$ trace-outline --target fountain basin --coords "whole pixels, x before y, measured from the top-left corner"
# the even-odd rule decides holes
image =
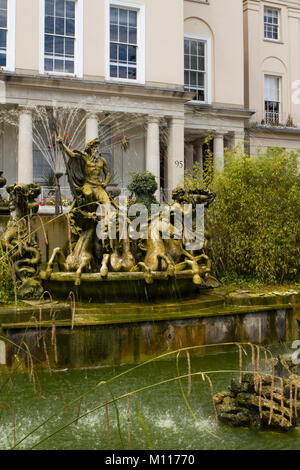
[[[246,304],[247,299],[261,299],[261,292],[250,291],[243,296],[244,303],[238,301],[238,295],[235,306],[231,304],[227,288],[203,291],[193,298],[182,301],[174,296],[172,300],[168,299],[148,302],[112,302],[86,303],[76,302],[72,320],[72,306],[65,304],[65,317],[55,316],[56,345],[58,358],[56,363],[53,354],[53,316],[44,314],[40,323],[39,303],[32,305],[32,319],[25,319],[21,309],[7,318],[0,319],[0,326],[5,344],[4,361],[5,367],[14,367],[14,358],[19,346],[24,340],[32,352],[36,365],[48,367],[43,348],[37,341],[43,335],[48,348],[49,360],[53,369],[101,366],[114,366],[142,362],[163,353],[174,351],[179,348],[193,346],[195,354],[222,351],[225,343],[247,342],[268,345],[294,341],[299,338],[297,323],[299,317],[300,307],[298,295],[293,295],[293,302],[285,302],[291,295],[291,290],[273,293],[273,303]],[[54,308],[59,308],[61,303],[54,304]],[[231,344],[232,349],[236,349],[235,345]]]
[[[153,283],[148,285],[145,280],[145,276],[143,272],[134,272],[130,273],[124,272],[110,273],[104,278],[98,273],[89,273],[81,275],[81,282],[79,286],[75,286],[76,276],[74,272],[53,272],[48,280],[45,271],[40,272],[40,277],[43,281],[43,285],[44,289],[50,292],[54,299],[66,299],[72,290],[75,294],[78,301],[97,302],[128,301],[134,301],[145,302],[151,300],[162,299],[187,298],[192,296],[197,293],[201,289],[208,289],[205,284],[199,286],[193,283],[193,279],[194,273],[190,270],[176,272],[175,277],[170,277],[167,272],[151,272]]]

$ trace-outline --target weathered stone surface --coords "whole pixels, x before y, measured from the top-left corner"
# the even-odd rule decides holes
[[[225,424],[236,427],[258,427],[260,423],[259,424],[259,419],[250,410],[244,409],[236,413],[224,413],[224,412],[219,414],[219,419]]]
[[[242,383],[235,379],[232,379],[230,387],[230,390],[234,393],[247,392],[253,389],[253,384],[248,383],[250,382],[242,381]]]
[[[266,427],[266,426],[283,431],[291,431],[294,427],[290,420],[280,415],[275,413],[272,416],[271,423],[269,426],[269,421],[270,413],[266,411],[263,411],[262,416],[262,425]]]
[[[224,391],[220,392],[213,397],[214,402],[217,404],[222,403],[225,397],[230,397],[234,398],[234,393],[233,393],[229,391]]]
[[[228,391],[219,393],[214,399],[218,416],[221,422],[232,426],[236,426],[263,428],[269,428],[285,432],[293,429],[300,421],[300,408],[299,391],[295,401],[295,390],[300,391],[300,376],[291,373],[288,378],[284,378],[284,382],[283,395],[281,384],[279,378],[275,376],[274,382],[272,385],[272,376],[267,374],[257,374],[248,373],[243,374],[241,383],[236,379],[232,380]],[[292,403],[290,397],[290,387],[292,384]],[[255,379],[259,379],[257,382],[259,386],[255,388]]]

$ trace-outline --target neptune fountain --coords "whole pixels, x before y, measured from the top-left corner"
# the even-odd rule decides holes
[[[67,217],[71,235],[66,254],[61,247],[56,247],[48,260],[46,269],[41,270],[41,256],[31,226],[31,219],[36,214],[38,206],[34,199],[41,193],[38,184],[24,185],[17,184],[8,188],[10,194],[11,215],[7,228],[0,241],[4,251],[11,254],[18,281],[20,298],[40,297],[42,289],[49,291],[54,298],[66,298],[71,290],[76,290],[78,300],[106,301],[112,299],[112,293],[117,292],[118,299],[141,299],[146,295],[148,300],[165,294],[171,296],[175,285],[182,295],[204,288],[216,287],[218,283],[211,275],[211,263],[204,251],[208,241],[198,236],[198,244],[192,244],[194,221],[198,206],[206,207],[214,200],[214,195],[203,190],[189,193],[182,189],[173,190],[173,203],[157,209],[158,205],[154,205],[155,214],[149,217],[144,208],[137,204],[135,208],[119,205],[106,190],[110,180],[110,174],[106,160],[99,154],[99,139],[92,139],[87,142],[83,151],[70,149],[63,137],[58,136],[55,141],[64,154],[68,179],[73,198],[73,202]],[[188,214],[191,222],[190,230],[181,231],[182,225],[177,223],[179,219]],[[135,209],[136,218],[132,217]]]

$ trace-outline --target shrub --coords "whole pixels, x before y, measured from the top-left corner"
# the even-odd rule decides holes
[[[263,153],[259,151],[256,156],[249,158],[237,149],[226,153],[226,165],[223,173],[217,176],[213,184],[216,195],[215,203],[210,207],[207,213],[207,225],[211,234],[211,254],[216,272],[219,277],[236,275],[255,279],[265,282],[299,281],[300,239],[300,184],[297,164],[298,152],[288,152],[281,148],[272,148]]]
[[[138,172],[133,174],[132,180],[128,187],[129,191],[135,194],[136,198],[136,203],[143,204],[150,210],[152,204],[157,203],[154,193],[157,191],[158,187],[155,177],[153,174],[147,171],[138,173]]]
[[[7,258],[3,251],[1,244],[0,247],[0,303],[8,303],[12,301],[14,297],[14,292],[12,276],[11,270],[7,260]]]

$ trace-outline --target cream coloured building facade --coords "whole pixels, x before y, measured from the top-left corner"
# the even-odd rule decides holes
[[[271,1],[251,0],[244,0],[244,19],[245,81],[245,107],[255,111],[250,120],[246,137],[250,145],[250,153],[254,153],[258,145],[264,150],[274,146],[281,146],[289,150],[299,148],[300,138],[300,102],[299,98],[300,74],[300,2],[293,0],[275,0]]]
[[[40,110],[67,109],[80,109],[72,121],[73,128],[81,128],[81,140],[105,135],[107,156],[113,176],[113,184],[120,188],[126,187],[133,171],[149,170],[154,173],[166,196],[183,179],[184,171],[198,161],[201,166],[206,155],[204,141],[209,132],[213,132],[214,167],[221,171],[224,165],[224,147],[232,147],[248,138],[251,151],[258,145],[268,146],[279,145],[297,149],[300,136],[296,127],[271,126],[265,119],[265,88],[270,89],[267,99],[276,119],[293,116],[295,125],[300,125],[299,105],[292,103],[292,83],[300,79],[300,1],[226,0],[135,0],[131,2],[122,0],[0,0],[0,105],[3,116],[12,114],[18,125],[12,126],[9,118],[3,120],[0,141],[0,165],[9,183],[40,181],[50,168],[38,138]],[[278,11],[280,38],[264,38],[266,9]],[[271,101],[278,82],[280,90],[280,109]],[[131,147],[127,150],[117,144],[120,134],[127,137]],[[265,76],[272,77],[265,87]]]

